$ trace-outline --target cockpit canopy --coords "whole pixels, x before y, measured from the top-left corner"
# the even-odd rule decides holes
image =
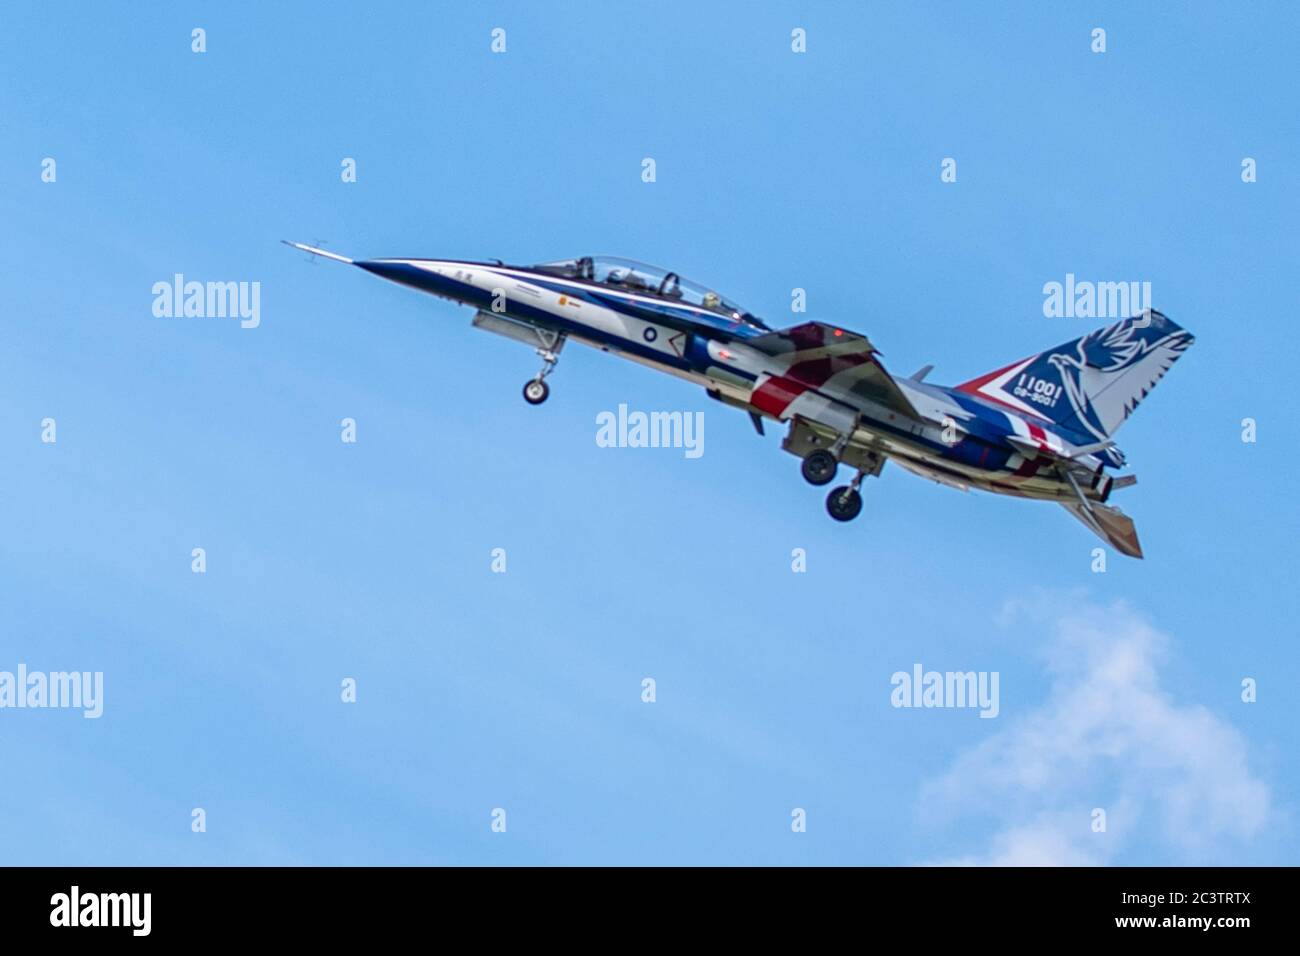
[[[534,270],[562,277],[595,283],[626,291],[705,309],[720,316],[765,330],[769,327],[742,308],[704,286],[681,277],[675,272],[632,260],[615,257],[597,256],[551,262],[533,266]]]

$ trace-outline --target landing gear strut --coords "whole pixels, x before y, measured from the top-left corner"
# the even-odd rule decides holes
[[[843,522],[851,521],[860,514],[862,507],[862,500],[859,490],[860,484],[867,473],[859,471],[850,484],[832,489],[827,498],[826,505],[828,512],[833,519]]]
[[[564,334],[556,334],[549,347],[543,347],[536,349],[537,353],[543,360],[543,367],[534,378],[528,381],[523,388],[523,397],[530,405],[540,405],[549,397],[549,387],[544,380],[554,369],[565,340]]]

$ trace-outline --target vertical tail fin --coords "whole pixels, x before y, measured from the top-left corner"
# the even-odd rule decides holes
[[[1091,442],[1109,439],[1195,338],[1158,311],[1148,311],[957,386],[958,390],[990,400],[1027,415],[1041,417]]]

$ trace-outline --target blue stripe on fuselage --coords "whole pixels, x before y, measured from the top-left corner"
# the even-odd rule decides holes
[[[990,472],[1005,472],[1007,463],[1015,451],[1004,438],[1011,433],[1006,414],[959,391],[942,389],[973,418],[960,422],[969,435],[954,445],[935,442],[885,421],[869,421],[869,427],[926,448],[938,457]],[[659,321],[691,334],[692,329],[712,338],[752,338],[766,333],[744,323],[736,323],[711,313],[704,315],[697,311],[665,304],[638,302],[578,284],[573,285],[529,275],[526,279],[500,273],[480,263],[465,263],[466,267],[497,274],[503,279],[527,282],[627,316],[650,322]],[[531,304],[520,296],[506,293],[507,316],[566,333],[682,371],[703,372],[702,368],[684,357],[652,348],[640,340],[612,334]],[[407,263],[372,260],[356,262],[359,267],[383,278],[486,310],[492,309],[492,292]],[[756,376],[740,369],[709,362],[751,382]]]
[[[676,327],[684,325],[740,339],[757,337],[768,333],[746,323],[731,319],[706,310],[664,303],[625,298],[617,293],[588,287],[581,284],[569,284],[530,275],[526,281],[544,288],[645,321],[664,321]]]
[[[382,278],[404,285],[479,307],[490,308],[492,300],[491,291],[479,289],[471,285],[407,263],[379,260],[367,260],[354,263],[359,267]]]
[[[528,303],[527,299],[506,293],[506,316],[575,335],[584,339],[685,371],[701,372],[701,368],[682,356],[656,349],[637,339],[612,334]],[[491,310],[494,298],[491,292],[406,263],[372,260],[355,263],[368,272],[397,283],[456,300],[487,311]],[[527,281],[593,304],[607,307],[622,314],[648,321],[654,319],[635,314],[623,303],[621,308],[615,308],[613,303],[600,301],[585,290],[575,290],[531,277]],[[753,381],[756,376],[743,370],[711,361],[709,365],[721,368],[736,376]],[[524,281],[480,265],[466,264],[471,267],[498,275],[504,280]],[[687,322],[708,334],[715,330],[695,322]]]

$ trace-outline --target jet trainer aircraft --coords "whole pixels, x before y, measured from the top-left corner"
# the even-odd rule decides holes
[[[299,243],[286,243],[306,252],[356,266],[380,277],[475,308],[473,326],[534,346],[544,365],[523,387],[524,400],[536,406],[549,396],[547,381],[566,342],[572,339],[701,384],[712,398],[746,411],[761,435],[765,417],[789,425],[781,448],[801,458],[803,478],[816,486],[831,483],[842,463],[857,472],[849,483],[832,489],[825,503],[832,518],[848,522],[861,512],[860,482],[880,474],[886,460],[947,486],[1058,502],[1122,554],[1143,557],[1132,520],[1107,502],[1113,491],[1135,484],[1136,476],[1107,474],[1126,463],[1112,436],[1194,338],[1158,311],[1148,311],[951,388],[925,382],[931,365],[904,379],[887,373],[868,337],[817,321],[777,331],[718,293],[672,272],[625,259],[588,257],[527,266],[439,259],[395,258],[356,260]]]

